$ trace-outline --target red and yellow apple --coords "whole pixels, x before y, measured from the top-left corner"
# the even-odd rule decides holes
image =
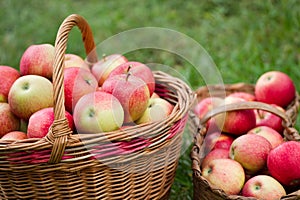
[[[227,96],[232,97],[236,97],[241,98],[247,101],[254,101],[256,100],[255,95],[250,93],[244,92],[234,92],[230,94]]]
[[[79,99],[86,94],[93,92],[95,92],[98,88],[98,83],[96,79],[90,71],[81,68],[75,67],[69,67],[64,70],[64,83],[65,103],[65,107],[68,112],[72,114],[75,106]]]
[[[8,103],[1,102],[0,105],[0,128],[0,138],[4,136],[6,134],[12,131],[14,131],[19,130],[20,126],[20,119],[16,116],[12,112]]]
[[[9,132],[2,137],[1,140],[21,140],[26,139],[28,138],[26,133],[21,131],[16,131],[18,130]]]
[[[258,101],[263,102],[269,104],[275,104],[284,108],[290,104],[293,100],[295,98],[296,90],[295,86],[292,79],[286,74],[282,72],[278,71],[268,71],[261,75],[256,82],[255,89],[255,96],[257,100]]]
[[[231,195],[238,195],[241,190],[244,184],[245,180],[245,173],[243,168],[237,161],[229,159],[215,159],[205,166],[202,170],[202,175],[211,185],[214,188],[222,189],[226,194]]]
[[[65,68],[73,67],[77,67],[82,68],[87,70],[91,70],[90,69],[87,63],[79,56],[75,54],[69,53],[67,54],[65,54],[65,61],[64,59]]]
[[[102,88],[103,91],[111,94],[117,98],[120,102],[123,108],[125,113],[125,117],[124,122],[127,123],[133,122],[140,118],[148,107],[148,103],[150,96],[149,90],[147,84],[141,79],[128,73],[129,74],[123,74],[117,75],[110,77],[103,83]]]
[[[230,158],[240,163],[244,168],[247,174],[254,174],[265,167],[267,162],[268,155],[272,148],[270,143],[268,140],[261,136],[254,134],[244,134],[235,139],[232,144],[230,148]]]
[[[13,84],[9,92],[8,98],[8,102],[13,113],[20,118],[26,121],[30,118],[31,115],[41,109],[53,106],[53,86],[51,81],[44,77],[37,75],[25,75],[17,79]]]
[[[27,75],[39,75],[44,77],[48,79],[52,79],[54,59],[54,46],[51,44],[34,44],[36,45],[31,45],[26,49],[21,58],[20,63],[20,72],[22,76]]]
[[[270,176],[264,175],[257,175],[247,180],[242,190],[241,194],[246,197],[255,197],[256,199],[271,200],[280,199],[281,197],[286,195],[286,192],[284,188],[277,180]]]
[[[54,119],[54,112],[53,107],[48,107],[50,108],[45,108],[33,113],[29,119],[27,130],[27,134],[28,138],[42,138],[46,136],[49,130],[49,129],[53,123]],[[71,130],[74,130],[74,126],[73,119],[72,115],[66,111],[65,110],[65,114],[66,118],[68,121],[69,126]]]
[[[211,151],[204,157],[204,158],[201,163],[201,165],[202,169],[206,167],[206,165],[210,163],[212,160],[219,159],[225,159],[225,158],[229,159],[229,149],[215,149]]]
[[[98,91],[87,94],[80,98],[75,107],[73,115],[74,123],[78,133],[97,133],[113,131],[119,129],[122,125],[124,121],[124,111],[122,106],[118,99],[111,94],[104,92]]]
[[[19,71],[9,66],[0,66],[0,78],[1,82],[0,87],[0,102],[8,102],[8,94],[10,89],[12,85],[20,76],[20,75]]]

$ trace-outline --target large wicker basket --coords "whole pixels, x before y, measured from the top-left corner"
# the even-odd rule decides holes
[[[54,105],[55,120],[46,137],[41,139],[29,139],[18,141],[0,141],[0,199],[110,199],[167,199],[173,182],[180,153],[184,128],[186,124],[188,112],[195,98],[194,92],[182,81],[165,73],[158,71],[154,72],[156,84],[156,92],[174,105],[174,109],[170,116],[161,121],[147,124],[132,126],[124,129],[103,134],[76,134],[71,132],[65,116],[63,81],[64,56],[69,33],[72,28],[76,26],[80,29],[89,63],[97,62],[97,56],[94,50],[95,46],[91,30],[85,19],[78,15],[74,14],[67,17],[60,26],[55,43],[55,67],[53,76],[54,94]]]
[[[206,122],[212,117],[220,113],[234,110],[245,109],[255,109],[264,110],[273,113],[282,118],[284,130],[284,136],[286,140],[291,140],[300,141],[300,136],[298,132],[294,127],[297,117],[299,106],[299,98],[297,93],[295,99],[286,109],[286,113],[282,112],[270,105],[258,102],[245,102],[237,104],[228,105],[223,107],[216,107],[201,120],[193,113],[190,113],[192,119],[191,121],[193,125],[190,127],[195,134],[194,138],[194,142],[191,153],[193,177],[193,195],[195,200],[244,200],[258,200],[255,198],[245,197],[237,195],[228,195],[222,190],[214,187],[201,175],[201,164],[204,154],[202,146],[204,143],[205,136],[207,132]],[[241,91],[253,94],[254,90],[254,85],[242,83],[227,85],[216,85],[201,87],[196,92],[199,101],[206,97],[212,96],[223,97],[235,92],[241,92]],[[280,199],[291,200],[300,199],[300,190],[293,188],[286,191],[290,193]]]

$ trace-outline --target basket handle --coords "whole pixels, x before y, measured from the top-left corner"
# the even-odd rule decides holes
[[[97,62],[97,55],[95,50],[95,45],[91,28],[87,22],[82,16],[75,14],[71,14],[64,20],[60,26],[56,37],[55,44],[55,49],[54,68],[53,77],[54,99],[54,121],[45,139],[52,144],[52,149],[49,161],[49,163],[58,163],[61,159],[65,150],[66,145],[69,137],[72,133],[67,120],[65,116],[64,95],[64,85],[63,81],[64,77],[63,73],[64,71],[64,58],[69,34],[72,28],[76,25],[80,30],[82,35],[82,39],[87,57],[87,63],[91,64]]]
[[[270,112],[282,118],[283,122],[284,131],[284,135],[288,140],[292,140],[292,138],[298,138],[300,142],[300,136],[298,132],[295,128],[293,128],[292,120],[283,112],[271,105],[265,103],[252,101],[250,102],[242,102],[231,104],[216,107],[205,115],[200,122],[200,131],[195,135],[194,142],[195,144],[191,152],[192,165],[192,169],[198,171],[198,173],[201,173],[200,166],[201,162],[200,153],[201,146],[204,141],[203,135],[204,135],[206,131],[206,127],[204,125],[209,119],[219,114],[226,112],[238,110],[256,109]]]

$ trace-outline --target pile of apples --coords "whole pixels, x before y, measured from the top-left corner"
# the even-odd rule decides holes
[[[161,120],[170,115],[173,109],[174,105],[162,98],[155,91],[155,81],[153,73],[147,65],[136,61],[129,61],[124,55],[114,54],[105,56],[91,66],[88,66],[84,60],[78,55],[69,53],[65,54],[64,69],[64,87],[66,118],[73,133],[98,133],[115,131],[124,127],[137,125],[145,123],[149,123]],[[39,44],[31,45],[24,51],[20,61],[19,71],[13,67],[4,65],[0,66],[0,138],[3,140],[20,140],[28,138],[42,138],[46,136],[54,119],[53,105],[54,107],[53,86],[53,82],[52,78],[54,66],[54,46],[50,44]]]
[[[300,190],[300,142],[292,141],[285,141],[283,134],[282,118],[270,112],[254,109],[252,110],[239,110],[218,114],[208,120],[206,124],[208,130],[204,142],[202,146],[204,154],[201,164],[202,176],[215,188],[222,189],[227,195],[238,195],[260,199],[268,200],[279,199],[290,191]],[[269,71],[261,75],[256,81],[254,94],[239,92],[232,93],[224,98],[216,97],[207,97],[198,102],[194,109],[194,111],[201,120],[207,112],[218,106],[247,101],[256,101],[266,103],[275,107],[284,112],[287,106],[294,100],[296,92],[295,86],[291,78],[285,73],[278,71]]]

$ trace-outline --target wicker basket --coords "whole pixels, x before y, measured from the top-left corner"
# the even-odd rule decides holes
[[[299,98],[297,93],[295,100],[286,108],[286,113],[282,112],[270,105],[259,102],[244,102],[237,104],[227,105],[223,107],[216,107],[201,120],[192,112],[191,115],[193,125],[191,127],[193,132],[196,133],[194,137],[194,142],[191,153],[193,175],[194,199],[197,200],[225,200],[223,199],[232,200],[258,200],[255,198],[246,197],[235,195],[227,195],[224,191],[217,188],[213,188],[205,178],[201,175],[201,161],[204,154],[201,147],[204,141],[207,130],[206,127],[206,122],[212,117],[223,112],[242,109],[258,109],[267,111],[273,113],[282,118],[283,122],[284,131],[283,133],[286,140],[293,140],[300,141],[300,136],[298,132],[294,127],[297,117],[299,105]],[[242,83],[222,86],[220,85],[209,86],[200,88],[196,91],[198,99],[198,101],[206,97],[212,96],[221,97],[226,96],[234,92],[239,92],[241,91],[253,94],[254,90],[254,85]],[[288,194],[280,199],[293,200],[300,199],[300,190],[295,189],[291,189],[291,191],[287,190]]]
[[[174,109],[170,116],[161,121],[147,124],[132,126],[124,129],[102,134],[76,134],[71,132],[65,116],[63,81],[64,56],[69,32],[75,25],[80,29],[86,52],[89,56],[87,61],[92,63],[98,60],[94,50],[95,46],[91,30],[85,19],[78,15],[74,14],[67,17],[60,26],[55,43],[55,67],[53,76],[54,94],[54,105],[55,120],[46,137],[41,139],[29,139],[18,141],[0,141],[0,199],[110,199],[167,199],[173,182],[180,153],[182,140],[182,134],[187,121],[188,112],[195,98],[194,92],[182,81],[165,73],[158,71],[154,72],[156,83],[156,92],[174,105]]]

